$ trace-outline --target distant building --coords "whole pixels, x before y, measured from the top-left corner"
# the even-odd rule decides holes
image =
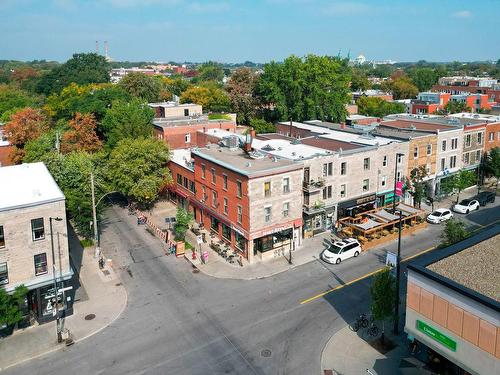
[[[14,148],[9,142],[3,131],[3,128],[4,124],[0,122],[0,167],[8,166],[13,164],[12,163],[10,157],[11,153],[14,149]]]
[[[487,95],[488,101],[493,105],[496,103],[500,103],[500,85],[496,79],[485,77],[460,77],[457,76],[453,77],[441,77],[437,85],[432,86],[431,91],[449,93],[454,95],[473,94],[478,94]]]
[[[358,100],[361,97],[375,97],[388,101],[392,101],[394,96],[390,93],[385,92],[381,90],[378,90],[370,89],[368,90],[362,91],[352,92],[352,98],[354,102]]]
[[[51,301],[55,297],[54,284],[54,271],[58,283],[60,307],[69,315],[72,311],[72,291],[66,289],[73,275],[69,259],[68,234],[65,201],[65,197],[43,163],[33,163],[0,168],[0,229],[0,285],[10,293],[19,285],[24,284],[29,290],[23,312],[26,316],[32,316],[41,323],[53,319],[53,307]],[[54,253],[52,249],[51,235],[53,240]]]
[[[495,103],[490,101],[488,95],[484,94],[474,94],[470,93],[458,94],[452,94],[445,92],[423,92],[418,94],[417,99],[411,100],[411,108],[410,113],[420,115],[434,114],[438,111],[442,111],[450,101],[459,102],[463,102],[472,112],[476,112],[480,110],[490,110]]]

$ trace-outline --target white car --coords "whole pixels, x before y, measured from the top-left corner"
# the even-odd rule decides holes
[[[348,238],[341,241],[336,241],[321,253],[321,259],[326,262],[332,264],[339,264],[343,260],[353,257],[357,257],[362,251],[360,244],[357,240],[352,238]]]
[[[447,220],[453,217],[453,216],[452,212],[448,209],[441,208],[436,210],[432,213],[427,216],[427,222],[437,224]]]
[[[453,211],[460,213],[464,213],[467,214],[471,211],[476,210],[478,210],[480,206],[479,202],[476,200],[465,199],[458,203],[453,206]]]

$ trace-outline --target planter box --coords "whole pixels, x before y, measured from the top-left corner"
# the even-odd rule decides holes
[[[185,245],[184,241],[180,241],[176,242],[176,257],[180,257],[184,256],[185,252]]]

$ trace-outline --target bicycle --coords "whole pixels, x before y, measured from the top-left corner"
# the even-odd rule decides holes
[[[373,321],[367,331],[367,333],[371,336],[375,337],[378,336],[379,332],[379,329],[377,325],[376,325]]]
[[[353,331],[356,332],[361,328],[365,328],[368,327],[369,322],[365,314],[361,314],[356,320],[354,324],[352,326]]]

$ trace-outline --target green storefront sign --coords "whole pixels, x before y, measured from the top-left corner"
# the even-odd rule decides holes
[[[447,348],[453,351],[456,351],[457,343],[449,337],[440,332],[434,328],[417,319],[416,324],[417,329],[433,339],[443,345]]]

